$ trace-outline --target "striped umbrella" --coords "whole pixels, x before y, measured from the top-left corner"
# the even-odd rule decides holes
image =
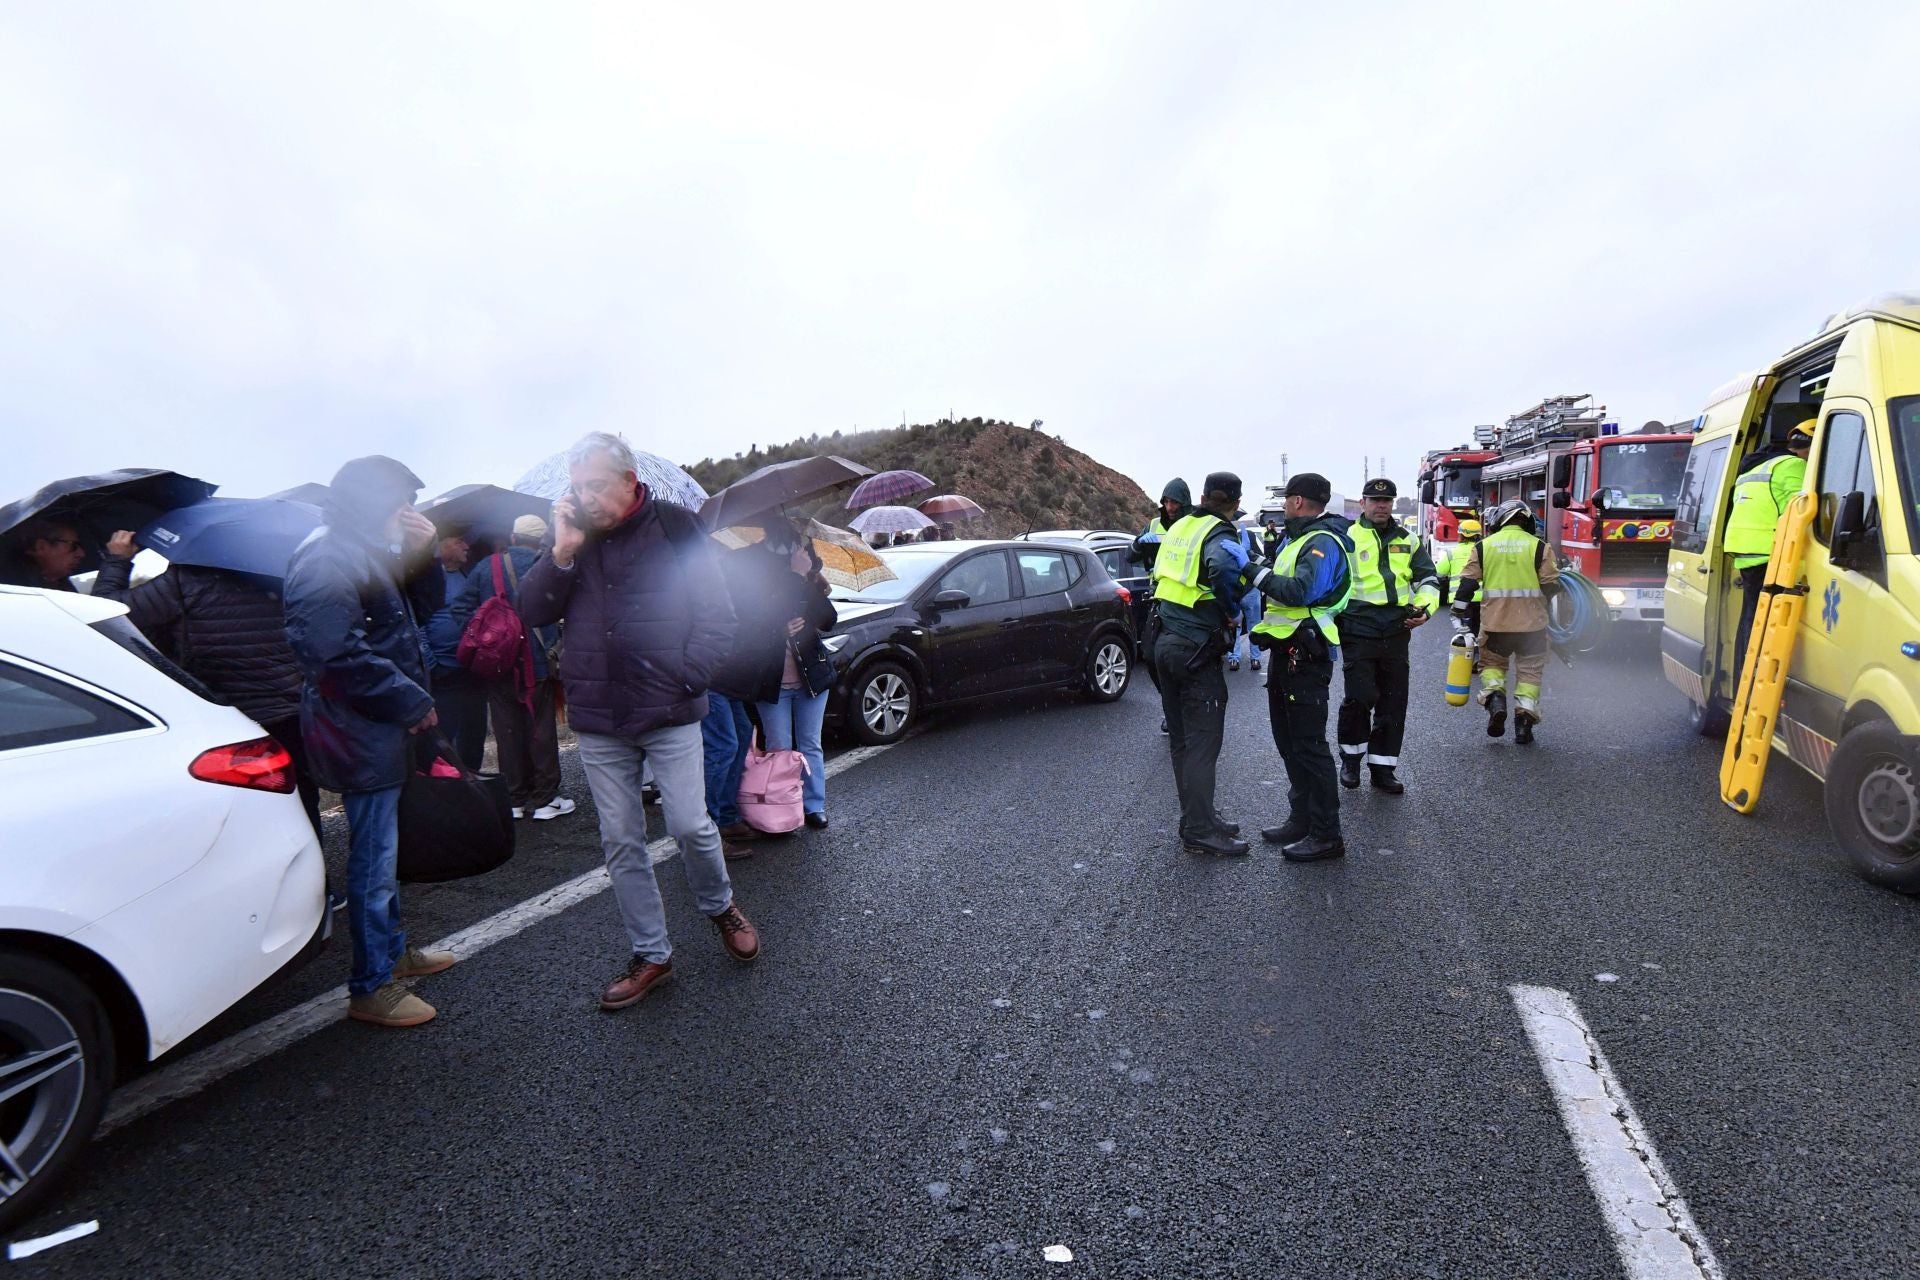
[[[880,472],[861,482],[844,503],[848,509],[895,503],[917,494],[928,492],[935,487],[934,482],[916,471],[901,469]]]
[[[703,487],[683,469],[656,455],[635,450],[636,476],[653,496],[697,512],[708,496]],[[570,493],[570,475],[566,452],[562,451],[549,457],[522,475],[513,487],[515,491],[556,502]]]
[[[863,534],[885,533],[892,534],[914,532],[931,526],[934,522],[929,517],[910,507],[889,505],[874,507],[862,512],[850,522],[851,529]]]
[[[971,521],[985,515],[984,509],[972,499],[959,495],[939,495],[920,503],[919,510],[924,514],[942,523],[955,523]]]

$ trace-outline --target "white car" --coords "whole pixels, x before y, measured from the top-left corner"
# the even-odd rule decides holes
[[[0,1228],[20,1218],[88,1143],[116,1078],[167,1052],[327,935],[323,854],[296,794],[290,757],[240,710],[217,703],[151,648],[127,620],[125,606],[84,595],[0,586],[0,1019]]]

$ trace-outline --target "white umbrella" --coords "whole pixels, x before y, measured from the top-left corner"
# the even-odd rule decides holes
[[[919,531],[933,525],[934,521],[913,508],[901,506],[876,506],[863,511],[850,522],[850,527],[862,534],[886,533],[893,534]]]
[[[653,496],[694,511],[698,510],[709,496],[703,487],[683,469],[654,454],[635,450],[636,476]],[[512,487],[518,492],[556,502],[570,493],[570,477],[566,451],[551,456],[521,476]]]

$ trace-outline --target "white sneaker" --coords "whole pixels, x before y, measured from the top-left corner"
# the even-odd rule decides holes
[[[566,797],[557,797],[547,805],[532,811],[531,818],[538,820],[548,820],[571,813],[575,810],[575,803]]]
[[[511,809],[511,816],[515,819],[520,819],[525,818],[526,814],[524,809],[516,806]]]

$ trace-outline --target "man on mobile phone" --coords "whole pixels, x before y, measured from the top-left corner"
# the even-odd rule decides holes
[[[454,963],[454,955],[409,947],[400,926],[397,875],[399,797],[411,763],[411,737],[438,725],[418,624],[443,606],[445,577],[432,556],[435,527],[411,507],[422,482],[401,463],[376,455],[346,462],[331,482],[324,523],[295,551],[283,593],[288,640],[304,674],[300,727],[317,783],[341,793],[350,831],[347,891],[353,966],[349,984],[349,1017],[382,1026],[411,1027],[434,1018],[436,1009],[403,987],[399,980],[443,971]]]

